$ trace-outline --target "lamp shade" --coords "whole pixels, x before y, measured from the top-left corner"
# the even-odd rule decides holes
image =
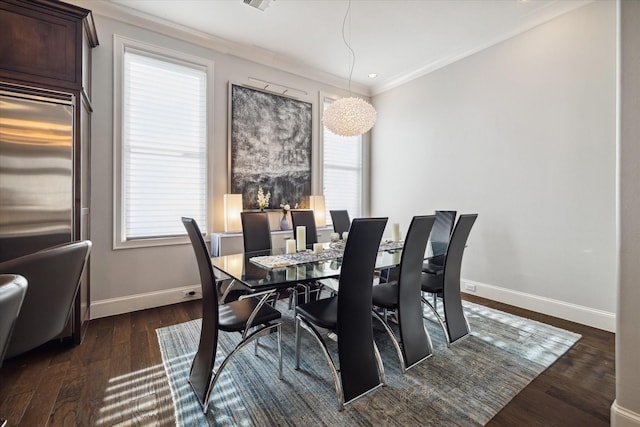
[[[326,226],[326,214],[325,199],[323,195],[310,195],[309,198],[309,208],[314,211],[315,222],[317,227],[322,227]]]
[[[362,99],[353,97],[339,99],[331,103],[324,112],[323,117],[323,123],[330,131],[338,135],[345,136],[353,136],[362,134],[370,130],[376,122],[377,114],[372,105]]]
[[[224,194],[224,228],[225,232],[242,231],[241,219],[240,214],[243,208],[242,203],[242,194]]]

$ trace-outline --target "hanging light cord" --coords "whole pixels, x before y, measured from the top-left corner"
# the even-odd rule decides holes
[[[350,50],[352,57],[349,76],[348,84],[349,96],[351,96],[351,84],[352,76],[355,64],[355,52],[350,45],[345,35],[345,27],[346,21],[349,16],[350,9],[351,5],[351,0],[348,0],[348,7],[343,20],[342,30],[342,34],[343,40],[348,49]]]

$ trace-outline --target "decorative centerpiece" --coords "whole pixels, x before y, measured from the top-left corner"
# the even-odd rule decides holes
[[[260,185],[258,188],[257,200],[260,211],[262,211],[269,206],[269,201],[271,196],[270,191],[267,191],[266,196],[264,193],[263,189]]]
[[[285,204],[280,204],[280,205],[282,212],[282,218],[280,222],[280,229],[283,230],[289,230],[290,228],[287,217],[287,213],[289,212],[291,208],[289,204],[287,203],[283,203]]]

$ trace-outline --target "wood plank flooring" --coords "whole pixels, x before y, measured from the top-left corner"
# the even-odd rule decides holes
[[[168,384],[165,377],[155,332],[156,328],[200,318],[200,301],[191,301],[92,321],[82,346],[70,347],[65,343],[51,343],[25,355],[6,361],[0,370],[0,418],[7,418],[10,426],[125,426],[152,425],[169,426],[174,424],[173,407]],[[477,297],[465,296],[468,300],[579,333],[583,336],[576,345],[520,393],[498,414],[489,422],[488,426],[609,426],[609,407],[615,398],[614,334]]]

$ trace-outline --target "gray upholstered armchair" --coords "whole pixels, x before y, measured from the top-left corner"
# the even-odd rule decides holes
[[[23,353],[39,346],[53,339],[63,332],[79,287],[80,278],[92,245],[90,241],[82,241],[46,249],[27,255],[0,263],[0,274],[17,274],[22,276],[28,281],[28,288],[10,340],[8,346],[5,357],[9,358]]]

